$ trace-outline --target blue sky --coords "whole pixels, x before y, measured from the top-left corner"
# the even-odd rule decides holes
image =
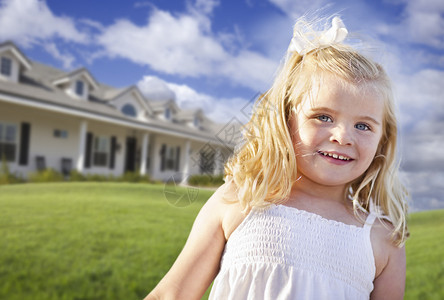
[[[177,1],[155,0],[150,1],[84,0],[69,1],[51,0],[0,0],[0,41],[13,40],[29,58],[69,71],[81,67],[86,67],[99,82],[116,87],[137,85],[148,98],[155,100],[173,94],[179,106],[185,108],[202,108],[208,116],[220,122],[227,122],[234,116],[242,119],[241,109],[259,92],[264,92],[271,84],[274,73],[290,41],[294,20],[306,12],[321,9],[324,14],[339,13],[353,38],[359,38],[362,42],[358,48],[384,65],[392,79],[399,110],[403,175],[410,187],[414,199],[413,208],[444,208],[444,135],[442,131],[444,127],[444,0],[386,0],[372,1],[352,0],[336,1],[314,0],[202,0]]]

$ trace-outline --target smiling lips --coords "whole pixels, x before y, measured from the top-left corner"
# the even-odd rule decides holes
[[[353,159],[347,156],[334,153],[325,152],[321,151],[318,151],[318,153],[324,156],[333,158],[338,160],[345,161],[349,161],[353,160]]]

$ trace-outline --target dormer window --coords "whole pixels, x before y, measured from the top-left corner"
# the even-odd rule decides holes
[[[82,100],[89,101],[90,91],[100,88],[99,85],[90,74],[86,69],[82,68],[72,72],[56,78],[52,82],[52,84],[59,87],[65,91],[70,96],[77,100]]]
[[[3,43],[0,43],[0,80],[4,80],[17,83],[19,82],[20,72],[26,70],[30,70],[32,67],[31,63],[12,42],[7,42]]]
[[[12,73],[12,61],[11,59],[6,57],[2,57],[1,60],[0,74],[10,77]]]
[[[171,113],[170,108],[166,108],[165,113],[165,119],[169,120],[171,117]]]
[[[133,105],[129,104],[127,104],[123,106],[121,110],[123,114],[124,114],[131,117],[137,117],[137,112]]]
[[[79,96],[83,96],[84,94],[84,85],[83,81],[77,80],[75,86],[75,93]]]

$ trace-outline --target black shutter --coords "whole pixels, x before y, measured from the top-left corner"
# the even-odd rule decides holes
[[[114,169],[115,163],[115,156],[116,150],[117,140],[115,136],[112,136],[111,139],[111,145],[110,162],[109,167],[110,169]]]
[[[20,140],[19,159],[19,165],[27,165],[28,163],[29,151],[30,131],[30,124],[28,123],[21,123],[21,136]]]
[[[85,155],[84,167],[86,168],[90,168],[91,166],[91,158],[93,142],[93,134],[90,132],[89,131],[86,135]]]
[[[160,150],[161,160],[161,171],[164,171],[165,169],[165,163],[166,149],[166,145],[164,144],[162,144],[161,151]]]
[[[180,163],[180,149],[179,145],[176,149],[176,155],[175,170],[178,171],[179,171]]]
[[[146,163],[146,170],[148,171],[150,167],[150,162],[151,152],[150,148],[151,150],[151,146],[148,146],[147,150]]]

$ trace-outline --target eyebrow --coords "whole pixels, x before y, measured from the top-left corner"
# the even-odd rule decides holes
[[[330,108],[326,107],[312,107],[311,110],[315,112],[325,111],[333,114],[338,112]],[[362,116],[358,116],[358,119],[366,120],[371,122],[377,125],[380,125],[380,122],[379,122],[370,116],[366,115]]]

